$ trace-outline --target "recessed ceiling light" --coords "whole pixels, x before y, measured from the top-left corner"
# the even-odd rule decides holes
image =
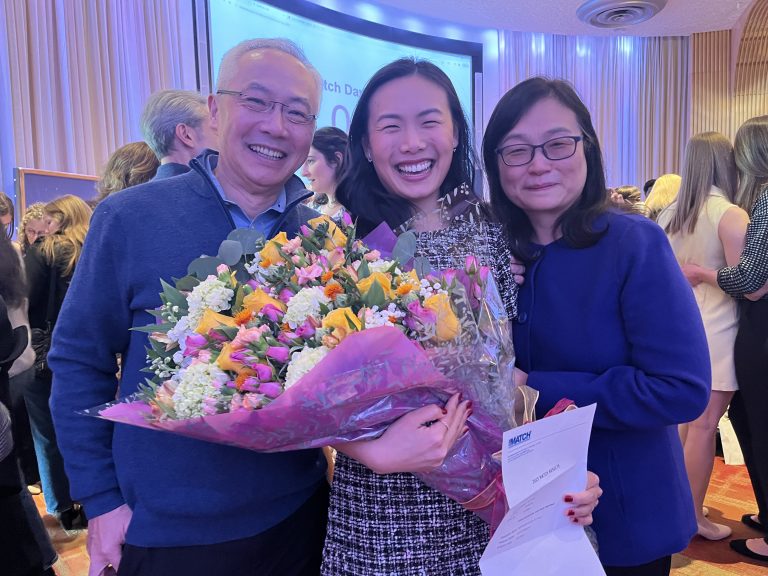
[[[638,24],[652,18],[666,6],[667,0],[588,0],[577,9],[577,17],[582,21],[592,26],[603,28],[621,28]]]

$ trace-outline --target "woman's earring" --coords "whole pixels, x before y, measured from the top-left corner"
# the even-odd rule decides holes
[[[366,156],[367,159],[369,163],[372,163],[372,157],[370,156]]]
[[[453,149],[453,153],[455,153],[457,149],[456,147],[454,148]]]

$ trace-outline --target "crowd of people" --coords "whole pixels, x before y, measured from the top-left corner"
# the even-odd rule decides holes
[[[759,510],[741,520],[762,533],[768,526],[768,391],[768,116],[751,119],[739,130],[734,144],[715,132],[697,135],[688,142],[681,176],[666,174],[639,187],[607,189],[600,145],[589,111],[568,82],[535,77],[520,83],[501,97],[490,118],[480,150],[491,202],[476,197],[476,157],[468,124],[451,80],[432,62],[403,58],[378,70],[362,91],[347,134],[332,126],[315,130],[323,79],[297,46],[285,40],[259,39],[240,43],[223,56],[215,91],[207,100],[195,92],[164,90],[149,98],[140,122],[145,142],[126,144],[111,156],[91,205],[71,195],[27,208],[13,244],[13,207],[0,195],[0,216],[7,231],[0,240],[0,336],[1,394],[12,418],[0,410],[0,426],[11,420],[16,451],[0,452],[3,505],[25,521],[11,552],[23,574],[51,574],[55,556],[24,486],[40,481],[47,509],[67,530],[87,530],[92,575],[241,574],[288,575],[477,575],[490,530],[478,516],[424,484],[414,474],[439,466],[463,432],[473,406],[456,395],[445,405],[428,405],[399,418],[377,439],[338,444],[330,489],[326,477],[326,458],[320,450],[264,454],[84,417],[78,412],[134,393],[144,380],[146,336],[133,329],[153,322],[148,310],[159,307],[158,280],[183,277],[190,260],[214,252],[234,227],[290,236],[319,212],[337,220],[348,214],[362,235],[385,222],[393,231],[414,231],[417,253],[437,269],[460,267],[471,253],[492,270],[512,325],[517,359],[514,379],[539,391],[536,413],[542,417],[563,397],[581,406],[597,404],[584,490],[562,495],[568,520],[594,531],[597,552],[607,575],[669,575],[672,555],[684,549],[695,534],[714,541],[730,536],[730,529],[707,519],[704,499],[712,470],[717,421],[729,409],[754,488]],[[731,548],[757,561],[768,561],[768,539],[732,540]],[[4,391],[18,390],[23,402],[13,401]]]

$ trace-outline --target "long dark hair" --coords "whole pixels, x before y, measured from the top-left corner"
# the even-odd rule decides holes
[[[26,296],[27,291],[25,278],[19,254],[5,234],[0,234],[0,295],[6,302],[9,307],[15,307],[20,305]]]
[[[602,156],[597,136],[588,110],[571,85],[562,80],[534,77],[518,84],[504,95],[494,109],[485,132],[483,142],[483,156],[490,192],[492,208],[496,217],[504,224],[513,254],[524,261],[530,261],[536,257],[536,252],[531,245],[533,230],[530,220],[523,210],[511,202],[505,194],[501,184],[497,148],[507,134],[536,103],[545,98],[553,98],[575,113],[583,135],[583,145],[587,166],[587,176],[584,188],[578,200],[561,215],[556,224],[561,229],[564,241],[570,246],[581,248],[594,245],[606,230],[596,230],[592,227],[596,217],[609,209]]]
[[[312,143],[312,147],[322,154],[326,162],[334,171],[334,179],[337,185],[344,172],[346,165],[345,160],[347,151],[348,137],[344,131],[336,127],[324,127],[315,131]],[[323,205],[328,203],[328,196],[324,193],[315,194],[314,201],[316,205]]]
[[[411,58],[401,58],[383,67],[375,73],[364,88],[354,112],[350,126],[346,163],[348,167],[337,188],[337,198],[342,204],[357,220],[358,230],[363,234],[373,229],[382,222],[386,222],[394,229],[410,219],[415,213],[415,207],[408,200],[390,193],[383,186],[376,173],[373,165],[367,160],[363,146],[368,130],[370,100],[381,87],[396,79],[416,75],[432,82],[442,88],[446,94],[458,142],[448,173],[440,188],[440,198],[463,184],[468,184],[472,189],[474,165],[469,126],[454,87],[447,75],[432,62]]]

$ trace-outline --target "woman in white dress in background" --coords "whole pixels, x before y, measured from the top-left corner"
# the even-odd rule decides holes
[[[716,131],[694,135],[687,144],[681,185],[676,200],[659,215],[658,222],[667,234],[678,261],[682,265],[692,262],[715,269],[737,264],[742,250],[749,218],[746,212],[733,203],[737,184],[737,174],[733,148],[726,137]],[[715,431],[737,388],[733,351],[738,325],[737,302],[717,286],[701,283],[693,288],[706,331],[712,367],[712,392],[706,411],[695,421],[680,426],[680,435],[683,442],[686,468],[694,500],[699,535],[709,540],[721,540],[731,535],[731,528],[713,522],[703,515],[703,504],[712,471],[715,452]]]

